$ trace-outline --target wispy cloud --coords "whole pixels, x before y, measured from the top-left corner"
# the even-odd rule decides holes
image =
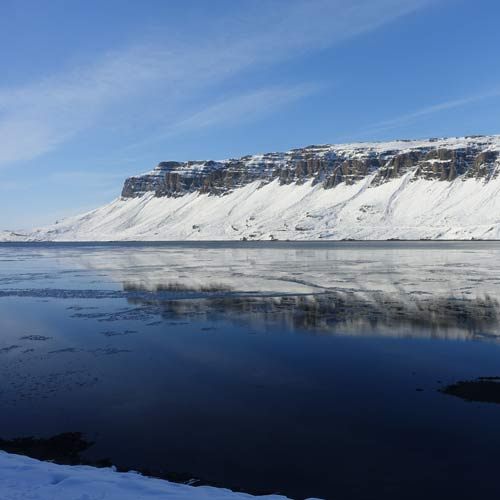
[[[151,142],[208,128],[219,126],[226,127],[246,123],[273,113],[292,102],[311,95],[325,88],[323,84],[307,83],[305,84],[271,86],[232,96],[214,103],[185,117],[170,123],[163,129],[144,140],[129,145],[126,149],[137,149]]]
[[[258,90],[236,96],[213,104],[176,124],[171,129],[173,133],[184,132],[212,126],[222,123],[230,125],[253,119],[271,113],[275,110],[289,103],[318,91],[323,86],[314,84],[301,84],[293,86],[276,86]]]
[[[0,88],[0,166],[35,158],[57,148],[87,128],[99,126],[102,119],[111,124],[115,115],[118,122],[126,113],[122,110],[137,103],[145,104],[141,118],[146,121],[148,110],[154,116],[156,108],[161,107],[163,115],[173,115],[180,104],[236,74],[291,58],[307,51],[331,45],[376,28],[427,4],[430,0],[355,0],[348,2],[337,0],[291,0],[287,2],[260,2],[255,12],[248,11],[240,20],[224,19],[227,29],[221,30],[216,27],[210,32],[188,42],[182,42],[178,39],[159,39],[102,55],[91,65],[69,68],[36,82],[31,82],[17,88]],[[238,116],[259,117],[263,111],[307,95],[306,86],[277,88],[251,91],[222,102],[202,102],[198,111],[178,124],[178,128],[186,131],[205,126],[213,121]]]
[[[0,135],[1,139],[0,158],[0,165],[19,160],[31,159],[53,149],[70,138],[79,131],[91,125],[101,112],[115,103],[139,91],[158,74],[154,61],[140,50],[134,48],[127,51],[105,55],[96,65],[84,68],[77,68],[16,89],[0,89]]]
[[[453,109],[462,107],[496,97],[500,97],[500,88],[496,88],[488,91],[456,99],[444,101],[439,103],[424,107],[416,111],[401,115],[397,117],[375,123],[369,126],[361,132],[362,134],[371,133],[377,133],[395,129],[414,122],[418,120],[435,114]]]

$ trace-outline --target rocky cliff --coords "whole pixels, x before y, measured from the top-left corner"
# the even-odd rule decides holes
[[[220,161],[191,161],[183,162],[171,161],[161,162],[152,172],[127,179],[122,190],[122,198],[139,197],[151,192],[157,197],[176,197],[195,192],[223,195],[257,180],[266,183],[278,180],[280,185],[310,181],[329,190],[342,183],[352,184],[373,174],[371,185],[375,186],[412,172],[412,180],[424,179],[429,180],[452,181],[459,177],[489,179],[499,174],[500,137],[490,137],[475,136],[470,137],[447,139],[430,139],[426,141],[398,141],[387,143],[364,143],[341,145],[315,145],[280,153],[270,153]]]

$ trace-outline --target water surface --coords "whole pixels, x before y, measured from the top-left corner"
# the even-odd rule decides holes
[[[94,444],[84,453],[89,460],[107,458],[116,465],[158,473],[186,474],[205,481],[255,493],[280,492],[294,498],[369,498],[498,497],[500,489],[496,476],[500,462],[500,405],[465,400],[439,391],[461,380],[500,376],[500,243],[395,242],[379,243],[274,243],[66,244],[0,244],[0,439],[27,436],[47,437],[66,432],[83,432]]]

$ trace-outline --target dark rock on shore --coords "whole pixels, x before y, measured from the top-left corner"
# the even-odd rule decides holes
[[[493,403],[500,404],[500,377],[481,377],[475,380],[465,381],[461,381],[450,385],[439,391],[446,394],[458,397],[467,401],[482,402]]]

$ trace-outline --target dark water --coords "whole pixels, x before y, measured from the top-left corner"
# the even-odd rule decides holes
[[[496,498],[500,496],[500,404],[468,401],[438,391],[460,380],[500,376],[500,243],[408,243],[246,244],[0,245],[0,438],[24,436],[47,437],[69,431],[82,432],[95,443],[84,455],[91,459],[108,458],[118,466],[184,474],[232,488],[259,493],[279,492],[294,498],[314,496],[328,499]]]

